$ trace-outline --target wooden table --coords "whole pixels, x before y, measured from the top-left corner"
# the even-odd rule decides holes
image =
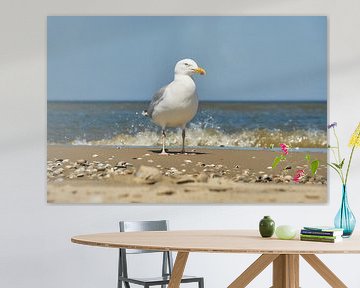
[[[273,263],[273,288],[299,288],[299,258],[300,254],[332,287],[340,288],[347,287],[315,254],[333,254],[360,253],[360,237],[357,235],[338,243],[305,242],[297,239],[291,240],[281,240],[274,238],[261,238],[256,230],[217,230],[213,231],[177,231],[155,232],[130,232],[106,233],[76,236],[71,239],[73,243],[102,247],[170,251],[178,251],[168,288],[178,288],[184,271],[188,256],[190,252],[229,253],[263,254],[253,263],[236,279],[227,288],[236,288],[245,287],[270,264]]]

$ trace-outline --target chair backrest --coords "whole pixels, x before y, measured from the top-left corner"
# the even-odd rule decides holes
[[[152,253],[159,253],[159,252],[163,253],[162,270],[162,275],[164,276],[172,273],[173,261],[171,253],[168,251],[164,252],[160,251],[140,250],[132,249],[119,249],[119,275],[123,276],[128,277],[127,266],[127,259],[126,255],[129,254]],[[159,220],[155,221],[119,221],[120,228],[120,232],[126,232],[149,231],[167,231],[169,227],[167,220]]]
[[[169,226],[167,220],[158,220],[154,221],[121,221],[119,222],[120,226],[120,231],[123,232],[147,231],[167,231]]]
[[[121,221],[119,222],[120,228],[120,232],[127,232],[148,231],[167,231],[169,226],[167,220],[158,220],[154,221]],[[160,252],[158,251],[142,250],[130,249],[126,249],[126,254],[134,254],[147,253],[151,253]]]

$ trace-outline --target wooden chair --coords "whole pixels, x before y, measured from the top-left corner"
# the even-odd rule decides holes
[[[125,288],[130,288],[130,283],[139,285],[148,288],[151,286],[160,286],[164,288],[169,282],[173,266],[173,261],[171,252],[167,251],[166,252],[145,250],[125,249],[119,249],[118,282],[118,288],[122,288],[122,284],[124,283]],[[160,277],[145,278],[129,277],[127,266],[127,254],[140,254],[142,253],[163,253],[162,268],[162,273]],[[120,221],[120,232],[149,231],[168,231],[168,220],[160,220],[158,221]],[[185,276],[182,277],[181,283],[187,283],[198,282],[198,288],[204,288],[204,281],[203,277]]]

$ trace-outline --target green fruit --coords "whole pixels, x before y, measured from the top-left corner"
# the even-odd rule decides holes
[[[277,226],[275,233],[277,237],[284,240],[288,240],[292,239],[296,236],[297,232],[297,229],[289,225],[282,225],[278,227]]]

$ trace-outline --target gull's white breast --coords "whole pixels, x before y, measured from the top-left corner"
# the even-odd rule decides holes
[[[191,121],[196,114],[198,107],[198,99],[196,93],[196,87],[194,82],[192,78],[186,75],[177,78],[167,86],[164,92],[162,101],[159,102],[155,107],[152,115],[152,119],[155,123],[164,128],[167,127],[180,127],[184,128],[187,123]]]

